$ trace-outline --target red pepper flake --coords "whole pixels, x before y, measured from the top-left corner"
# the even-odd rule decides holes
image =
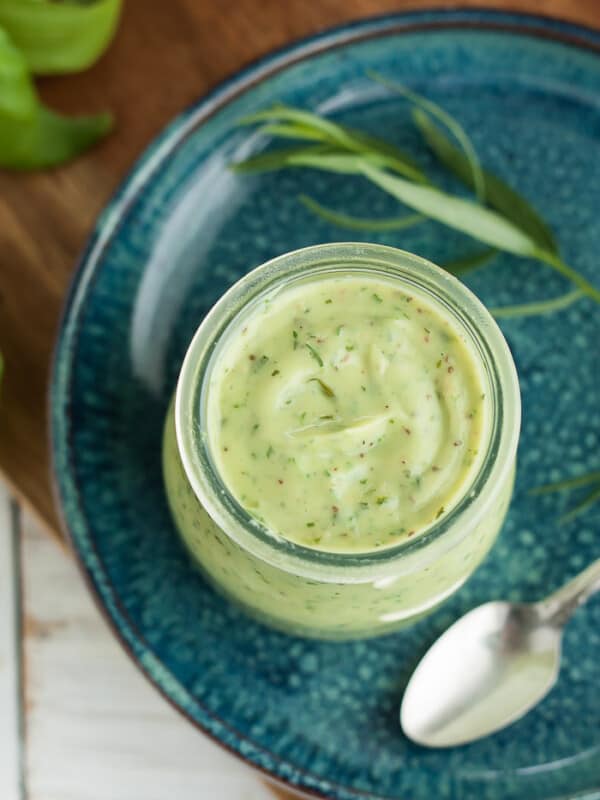
[[[403,429],[407,435],[411,435],[411,431],[408,427],[404,426],[403,425]]]
[[[333,513],[335,514],[339,513],[339,507],[338,507],[335,505],[333,505],[332,508]]]
[[[278,479],[278,483],[281,485],[285,484],[284,483],[284,480],[280,479]]]
[[[461,446],[463,442],[461,441],[463,440],[457,440],[452,444],[456,447]]]
[[[436,465],[432,465],[431,470],[432,468],[432,471],[436,472],[440,470],[440,467]]]
[[[444,360],[447,364],[449,360],[449,354],[447,354],[444,356]]]
[[[417,313],[421,314],[423,313],[423,309],[421,307],[417,307]]]
[[[424,341],[425,343],[429,343],[430,342],[430,338],[429,335],[425,335],[424,337]]]
[[[407,537],[411,537],[415,534],[415,530],[412,530],[408,532]]]
[[[454,372],[454,368],[453,366],[449,366],[447,369],[447,371],[450,375],[451,374]]]
[[[251,354],[248,356],[249,360],[254,361],[256,358],[257,357],[253,354]]]
[[[335,467],[331,470],[335,472],[336,471],[338,471],[338,469],[339,468]]]
[[[407,462],[406,459],[401,459],[401,463],[404,465],[406,465]]]

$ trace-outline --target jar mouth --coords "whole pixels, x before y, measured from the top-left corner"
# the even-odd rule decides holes
[[[366,569],[380,573],[380,569],[425,549],[454,529],[457,518],[461,517],[462,535],[466,535],[487,511],[513,466],[520,428],[520,398],[516,370],[505,339],[488,311],[472,292],[450,274],[422,258],[387,246],[358,243],[335,243],[310,247],[284,254],[252,270],[225,293],[201,323],[186,353],[176,391],[175,420],[177,444],[186,476],[197,498],[216,524],[242,547],[270,563],[311,577],[317,573],[343,569],[345,575],[355,571],[357,578]],[[485,453],[473,478],[461,497],[447,515],[427,527],[416,536],[384,549],[345,553],[319,550],[296,543],[274,532],[247,512],[231,494],[218,472],[211,455],[206,420],[206,395],[216,351],[241,311],[250,303],[279,288],[320,276],[332,276],[339,272],[372,275],[398,280],[401,286],[423,292],[446,311],[469,341],[481,363],[489,391],[491,419]]]

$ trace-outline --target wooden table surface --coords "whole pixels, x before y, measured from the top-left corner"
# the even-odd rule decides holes
[[[116,114],[119,129],[98,148],[69,165],[44,174],[23,175],[0,174],[0,345],[6,364],[0,419],[0,467],[17,495],[45,521],[48,530],[58,535],[58,524],[50,490],[47,405],[46,401],[51,355],[62,304],[80,251],[98,213],[140,152],[171,117],[211,87],[253,59],[296,38],[351,19],[408,8],[448,5],[504,7],[554,15],[600,27],[600,0],[532,0],[456,2],[421,0],[230,0],[125,0],[123,19],[113,45],[99,63],[87,72],[76,76],[46,79],[40,83],[47,103],[69,112],[88,112],[108,108]]]

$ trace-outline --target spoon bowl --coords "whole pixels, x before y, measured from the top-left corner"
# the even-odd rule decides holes
[[[551,596],[535,604],[491,602],[475,608],[457,621],[437,640],[422,659],[409,682],[401,704],[400,721],[405,734],[414,741],[427,747],[449,747],[467,743],[499,730],[520,718],[538,703],[553,688],[559,673],[563,629],[574,610],[600,589],[600,558]]]
[[[401,724],[406,734],[416,742],[429,747],[447,747],[462,744],[501,729],[523,715],[539,701],[555,683],[559,670],[561,642],[560,629],[540,624],[536,606],[517,605],[501,602],[492,602],[474,609],[452,625],[428,651],[408,685],[401,705]]]

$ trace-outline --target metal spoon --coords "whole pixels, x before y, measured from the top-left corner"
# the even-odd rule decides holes
[[[491,602],[475,608],[457,621],[435,642],[418,665],[407,686],[400,709],[400,721],[405,734],[417,743],[430,747],[447,747],[467,743],[495,732],[517,720],[538,703],[554,685],[558,677],[563,627],[575,610],[600,589],[600,558],[560,589],[544,600],[534,604]]]

